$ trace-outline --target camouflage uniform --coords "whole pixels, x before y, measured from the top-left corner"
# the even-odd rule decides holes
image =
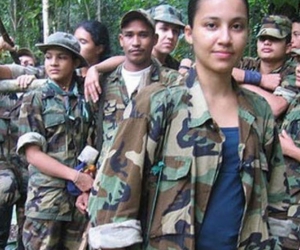
[[[299,90],[295,86],[295,64],[290,62],[289,60],[286,60],[284,64],[279,68],[272,71],[271,74],[280,74],[282,79],[280,84],[275,90],[273,93],[276,95],[281,96],[289,103],[291,103]],[[240,61],[239,68],[246,70],[260,71],[260,69],[261,59],[257,58],[245,57]]]
[[[45,82],[43,86],[25,94],[23,100],[20,112],[19,121],[19,133],[20,135],[17,146],[17,152],[24,155],[24,148],[28,145],[32,144],[40,146],[41,150],[45,153],[63,164],[72,168],[76,167],[79,163],[77,157],[84,147],[91,132],[93,120],[89,105],[85,102],[83,94],[83,82],[74,74],[69,92],[65,91],[49,78]],[[36,167],[29,163],[29,177],[27,198],[25,206],[25,211],[26,219],[23,232],[23,241],[26,249],[76,249],[79,247],[82,235],[87,223],[86,218],[75,209],[75,197],[70,195],[66,188],[66,180],[47,175],[43,173]],[[45,44],[37,45],[44,53],[50,48],[54,46],[60,46],[71,51],[81,63],[79,67],[86,66],[86,62],[79,53],[80,46],[76,38],[70,34],[62,32],[56,32],[48,37]]]
[[[56,159],[67,166],[74,167],[78,164],[77,159],[78,155],[84,147],[92,120],[87,104],[84,99],[78,83],[75,83],[73,90],[67,93],[60,89],[55,83],[48,79],[44,86],[24,95],[19,118],[20,130],[20,137],[18,143],[18,153],[23,153],[24,147],[28,144],[34,144],[38,145],[50,156]],[[49,176],[40,172],[35,166],[29,164],[29,174],[28,193],[25,208],[26,220],[24,230],[25,239],[28,240],[29,233],[26,229],[26,222],[36,223],[35,220],[62,221],[69,222],[78,220],[83,224],[76,228],[79,239],[84,229],[85,218],[78,219],[74,215],[75,210],[74,202],[74,198],[67,192],[65,180]],[[38,236],[42,233],[38,231]],[[46,230],[42,227],[41,230]]]
[[[293,100],[293,99],[299,91],[295,84],[295,64],[291,62],[287,56],[285,61],[283,65],[277,69],[273,70],[271,74],[281,74],[281,82],[278,86],[273,93],[278,96],[282,96],[287,102],[289,105]],[[261,27],[256,37],[259,39],[259,37],[267,36],[272,37],[279,39],[287,39],[291,34],[292,23],[287,17],[278,15],[271,15],[263,18]],[[247,57],[242,59],[238,67],[245,70],[260,71],[261,59]],[[280,125],[284,114],[276,119]]]
[[[292,198],[291,205],[289,209],[288,216],[296,220],[299,227],[300,225],[300,208],[299,210],[300,202],[300,184],[299,186],[300,178],[300,163],[296,160],[288,156],[285,156],[285,162],[287,167],[287,171],[288,181],[290,189],[290,194]],[[296,146],[300,148],[300,95],[297,96],[290,106],[283,121],[281,128],[287,131],[287,132],[292,138]],[[287,248],[290,249],[300,249],[300,242],[299,240],[300,236],[300,232],[299,228],[296,228],[292,235],[291,233],[288,238],[284,240]]]
[[[97,166],[98,170],[99,169],[111,146],[114,138],[115,132],[117,129],[118,125],[122,119],[124,111],[130,100],[127,92],[125,83],[121,75],[122,65],[120,65],[117,69],[106,77],[107,78],[100,81],[104,83],[105,88],[104,92],[105,94],[105,98],[103,112],[104,113],[103,120],[101,124],[98,121],[97,127],[103,129],[103,144]],[[152,59],[152,64],[149,75],[144,75],[144,79],[141,79],[140,84],[137,89],[133,94],[135,97],[137,90],[149,85],[158,82],[170,82],[172,85],[171,79],[176,83],[182,79],[178,72],[167,68],[161,67],[159,62],[155,59]],[[94,185],[90,194],[89,203],[88,208],[92,225],[96,225],[97,209],[98,211],[97,195],[99,184],[99,178],[100,172],[99,170],[95,180]]]
[[[210,115],[204,96],[194,69],[188,75],[187,86],[167,87],[160,82],[143,88],[124,112],[124,119],[120,124],[113,144],[104,162],[98,194],[97,226],[89,232],[90,241],[94,239],[94,247],[106,247],[108,241],[112,249],[121,241],[130,242],[128,245],[143,241],[143,246],[137,244],[125,249],[195,249],[195,233],[201,227],[211,193],[222,162],[222,145],[225,138],[221,131]],[[271,236],[268,227],[269,214],[275,215],[279,212],[286,212],[289,201],[287,190],[283,158],[272,113],[269,106],[263,98],[239,87],[233,82],[234,88],[238,96],[240,141],[239,145],[240,167],[240,174],[245,197],[245,205],[237,249],[281,249],[276,237]],[[124,239],[120,239],[115,232],[124,230]]]
[[[0,184],[0,213],[2,217],[0,224],[0,249],[4,249],[6,245],[10,230],[13,206],[16,204],[17,211],[18,233],[18,248],[19,250],[23,248],[22,243],[22,229],[24,221],[24,204],[26,199],[28,175],[26,160],[16,155],[15,150],[18,138],[18,120],[19,110],[21,103],[21,99],[18,99],[17,95],[13,94],[9,95],[4,94],[0,96]]]

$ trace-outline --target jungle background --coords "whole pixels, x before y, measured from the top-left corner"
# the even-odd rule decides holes
[[[182,11],[184,21],[187,23],[187,8],[188,0],[24,0],[1,0],[0,9],[0,16],[5,27],[9,35],[13,38],[16,45],[29,48],[41,59],[41,55],[34,45],[39,42],[43,42],[48,35],[56,31],[64,31],[73,33],[76,26],[79,22],[89,19],[95,19],[104,23],[109,28],[110,34],[110,39],[113,55],[123,53],[118,41],[119,25],[119,20],[123,14],[131,9],[142,8],[147,9],[154,6],[165,3],[170,4]],[[248,45],[245,51],[245,56],[256,56],[256,43],[255,34],[257,33],[261,19],[264,15],[271,14],[282,14],[291,18],[300,15],[300,0],[248,0],[250,5],[250,24],[251,30]],[[190,46],[186,43],[183,34],[180,38],[177,48],[172,55],[179,59],[185,57],[192,57]],[[2,64],[12,62],[9,53],[2,53],[0,59]]]

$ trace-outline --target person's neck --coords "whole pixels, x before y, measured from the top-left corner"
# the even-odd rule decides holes
[[[73,76],[70,76],[72,77],[65,79],[67,78],[58,81],[52,80],[53,81],[64,91],[69,91],[70,87],[71,87],[72,83]]]
[[[200,66],[196,67],[197,73],[200,84],[205,96],[213,98],[215,98],[219,96],[225,96],[229,93],[232,92],[232,77],[230,72],[222,73],[216,72],[209,70],[206,69]]]
[[[167,54],[160,53],[160,52],[154,49],[152,51],[152,55],[156,58],[158,59],[161,64],[165,64],[166,58],[167,58]]]
[[[263,74],[268,74],[275,70],[276,70],[283,66],[284,62],[284,60],[270,62],[261,60],[260,67],[260,73]]]
[[[124,69],[131,72],[135,72],[143,70],[147,68],[151,65],[151,60],[148,62],[142,63],[138,65],[137,64],[133,64],[125,60],[124,64],[123,65]]]

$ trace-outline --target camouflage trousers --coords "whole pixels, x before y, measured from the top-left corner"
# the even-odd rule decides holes
[[[26,217],[25,223],[23,229],[23,242],[26,250],[77,250],[81,243],[84,230],[85,231],[88,221],[85,216],[80,213],[76,208],[73,217],[73,221],[61,221],[45,220]]]
[[[12,170],[8,169],[0,169],[0,210],[1,215],[0,226],[0,248],[4,249],[7,243],[8,238],[9,236],[12,213],[13,206],[20,197],[20,195],[16,178]]]
[[[12,216],[13,206],[16,205],[17,212],[18,234],[18,250],[24,249],[22,243],[22,229],[24,222],[24,206],[26,198],[28,174],[26,169],[23,170],[22,176],[24,176],[24,181],[19,180],[20,176],[17,176],[12,169],[7,167],[7,163],[5,163],[6,167],[0,164],[0,212],[1,216],[0,225],[0,249],[4,249],[6,245],[9,236],[11,221]]]

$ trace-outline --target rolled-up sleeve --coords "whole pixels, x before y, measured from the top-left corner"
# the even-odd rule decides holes
[[[17,145],[17,153],[21,155],[25,154],[24,147],[29,144],[34,144],[40,146],[43,152],[46,152],[47,146],[46,140],[44,136],[40,135],[39,133],[33,132],[29,132],[19,137]]]

